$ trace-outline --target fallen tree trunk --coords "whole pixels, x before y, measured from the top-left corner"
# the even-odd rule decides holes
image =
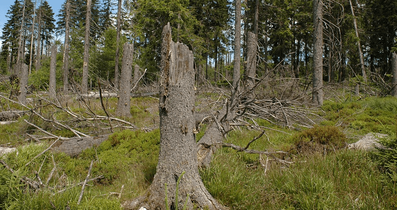
[[[14,111],[6,111],[0,112],[0,121],[12,121],[16,120],[25,114],[25,112],[23,111],[16,110]]]
[[[73,157],[77,156],[84,150],[91,147],[100,145],[100,144],[106,140],[107,140],[109,135],[100,135],[102,136],[94,137],[86,137],[78,138],[80,137],[75,137],[68,139],[64,139],[60,141],[52,147],[53,152],[54,151],[66,153],[68,155]]]

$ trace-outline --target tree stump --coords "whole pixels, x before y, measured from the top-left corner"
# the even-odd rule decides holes
[[[160,115],[160,150],[159,161],[154,179],[147,192],[142,196],[135,200],[124,205],[125,209],[138,209],[142,208],[149,209],[175,209],[176,207],[183,209],[185,201],[187,204],[187,209],[193,209],[193,203],[195,208],[202,209],[224,209],[209,193],[206,189],[199,174],[198,168],[196,143],[194,133],[195,124],[194,115],[194,104],[195,100],[194,81],[193,55],[187,46],[180,43],[174,43],[171,38],[171,28],[169,22],[164,28],[162,33],[161,70],[160,95],[159,109]],[[166,207],[165,197],[168,201],[168,206]],[[179,179],[179,185],[177,190],[177,183]]]
[[[132,69],[133,53],[134,49],[133,48],[133,44],[131,44],[125,43],[123,48],[124,52],[122,64],[120,83],[118,96],[119,96],[117,109],[116,112],[118,116],[126,117],[130,117],[131,116],[130,109],[130,97],[132,73]]]
[[[28,83],[28,66],[26,64],[22,64],[21,68],[20,85],[20,90],[19,94],[18,99],[21,104],[26,104],[27,87]]]

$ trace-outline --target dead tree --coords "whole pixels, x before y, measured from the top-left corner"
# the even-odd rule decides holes
[[[55,99],[56,97],[56,61],[57,49],[56,45],[53,45],[51,48],[51,57],[50,70],[49,87],[49,92],[50,98]]]
[[[69,0],[67,0],[66,5],[66,12],[65,31],[64,52],[63,57],[63,91],[66,92],[68,91],[69,87],[69,79],[68,81],[69,73],[69,68],[68,63],[69,65],[69,29],[70,11],[70,4]]]
[[[397,53],[394,52],[392,55],[392,72],[393,76],[392,83],[392,95],[395,97],[397,97]]]
[[[91,0],[88,0],[87,3],[86,23],[85,28],[85,33],[84,52],[83,72],[82,81],[82,93],[87,93],[88,91],[88,72],[89,52],[89,45],[90,39],[89,41],[90,35],[90,29],[91,9]]]
[[[255,34],[251,32],[248,32],[248,41],[247,60],[245,74],[246,91],[247,91],[251,92],[255,84],[256,70],[256,65],[257,45],[257,39]],[[252,94],[248,94],[251,96],[250,99],[252,96]]]
[[[26,104],[27,85],[28,83],[28,66],[26,64],[22,64],[20,80],[20,92],[18,98],[19,102],[22,104]]]
[[[194,80],[193,55],[187,46],[180,43],[174,43],[171,38],[171,28],[169,22],[163,29],[162,37],[160,98],[159,106],[160,112],[160,152],[159,161],[154,179],[151,185],[145,194],[132,202],[128,202],[123,206],[127,209],[138,209],[143,206],[146,209],[170,209],[183,208],[185,201],[188,209],[193,209],[193,205],[199,209],[224,209],[209,193],[204,186],[199,174],[196,153],[196,145],[194,133],[195,124],[193,115],[195,103]],[[165,197],[168,201],[166,205]],[[179,186],[177,190],[177,182]]]
[[[122,1],[120,0],[118,0],[118,5],[117,20],[116,45],[115,62],[115,66],[114,83],[115,88],[118,89],[119,87],[119,71],[118,67],[119,63],[119,46],[120,40],[121,22],[121,7]]]
[[[133,44],[124,43],[123,50],[124,55],[123,56],[121,74],[120,81],[120,85],[118,97],[118,103],[116,112],[118,116],[126,117],[130,117],[131,116],[130,109],[130,96],[131,96],[130,92],[131,88],[132,70],[133,52],[134,52]]]
[[[368,82],[367,81],[367,78],[365,68],[363,55],[359,38],[359,36],[357,22],[354,12],[354,9],[351,0],[349,0],[349,2],[351,9],[355,31],[356,36],[358,40],[357,39],[357,44],[360,61],[360,64],[362,72],[362,75],[364,83]]]
[[[322,0],[313,0],[313,9],[314,29],[314,33],[313,38],[314,36],[313,59],[313,87],[312,100],[314,104],[321,105],[323,104],[323,4]]]

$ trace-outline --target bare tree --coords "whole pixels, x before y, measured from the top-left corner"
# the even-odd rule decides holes
[[[66,92],[68,91],[69,87],[69,79],[68,81],[69,73],[69,33],[70,9],[70,4],[69,0],[67,0],[66,5],[66,12],[65,31],[64,52],[63,57],[63,80],[64,86],[63,91]]]
[[[247,60],[245,74],[246,80],[245,78],[246,86],[246,90],[249,91],[254,87],[255,83],[256,74],[256,70],[257,44],[257,38],[255,34],[251,32],[248,32],[248,39],[247,48],[248,46],[247,53]],[[252,96],[252,94],[249,95]]]
[[[393,76],[392,83],[392,95],[395,97],[397,97],[397,53],[393,52],[392,55],[392,72]]]
[[[91,9],[91,0],[87,0],[87,9],[86,16],[85,35],[84,54],[83,70],[82,83],[82,93],[85,94],[88,92],[88,74],[89,68],[88,70],[89,54],[89,45],[90,39],[89,41],[90,35],[90,29]]]
[[[31,74],[32,68],[33,51],[34,35],[35,22],[36,12],[36,6],[37,2],[36,0],[34,7],[33,21],[31,27],[31,36],[30,51],[29,68],[29,74]]]
[[[38,34],[37,41],[36,64],[36,70],[39,70],[41,67],[41,27],[42,9],[39,9],[38,14]],[[43,4],[43,1],[41,0],[40,6],[44,5]]]
[[[195,122],[193,114],[195,103],[193,54],[186,45],[179,43],[174,43],[171,38],[171,28],[169,23],[164,28],[162,33],[161,70],[160,95],[159,110],[160,108],[160,153],[159,160],[153,182],[146,193],[135,201],[125,204],[125,209],[138,209],[143,206],[146,209],[170,209],[183,208],[185,201],[188,209],[193,209],[193,203],[197,209],[224,209],[209,193],[204,186],[199,174],[198,167],[195,138],[194,134]],[[164,201],[166,197],[168,202]]]
[[[358,51],[360,60],[360,64],[362,72],[362,75],[364,83],[368,82],[367,81],[367,78],[365,70],[364,60],[363,55],[359,38],[358,28],[356,18],[354,13],[354,9],[351,0],[349,0],[350,5],[353,18],[353,20],[355,31],[356,37],[358,38],[357,43]]]
[[[233,79],[233,89],[238,90],[239,83],[240,79],[240,61],[241,55],[240,57],[241,43],[241,0],[236,0],[235,17],[235,38],[234,43],[235,47],[234,52],[234,60]]]
[[[119,88],[119,71],[118,67],[119,63],[119,49],[121,25],[121,7],[122,1],[120,0],[118,0],[118,5],[117,22],[117,27],[116,44],[116,48],[115,61],[115,65],[114,84],[116,88]]]
[[[28,83],[28,67],[27,65],[23,63],[21,68],[20,81],[20,89],[18,99],[21,104],[26,104],[27,85]]]
[[[23,48],[22,40],[23,38],[23,31],[25,15],[26,2],[24,1],[23,5],[22,16],[22,21],[19,33],[18,46],[17,58],[16,65],[16,72],[14,71],[18,76],[19,77],[21,77],[22,70],[22,66],[23,52],[24,51]]]
[[[131,89],[132,69],[133,55],[134,49],[133,44],[131,44],[125,43],[123,47],[123,56],[121,73],[120,82],[120,86],[118,94],[118,103],[116,112],[118,116],[129,117],[131,116],[130,109],[130,99],[131,95],[130,93]]]
[[[314,29],[314,38],[313,61],[313,88],[312,99],[313,103],[319,105],[323,105],[323,4],[322,0],[313,0],[313,7]]]
[[[50,98],[55,99],[56,97],[56,62],[57,50],[57,46],[54,44],[51,48],[51,57],[50,70],[49,87],[49,92]]]

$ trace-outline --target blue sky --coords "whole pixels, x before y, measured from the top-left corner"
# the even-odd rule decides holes
[[[7,21],[8,20],[6,16],[7,12],[13,4],[14,4],[15,0],[0,0],[0,35],[1,37],[3,27]],[[62,4],[66,1],[63,0],[47,0],[47,1],[52,8],[55,15],[59,12],[60,9]],[[32,0],[33,3],[35,3],[35,1],[37,1],[37,4],[40,4],[41,0],[37,0]],[[1,45],[2,40],[0,38],[0,47]],[[54,18],[57,19],[56,15]]]

